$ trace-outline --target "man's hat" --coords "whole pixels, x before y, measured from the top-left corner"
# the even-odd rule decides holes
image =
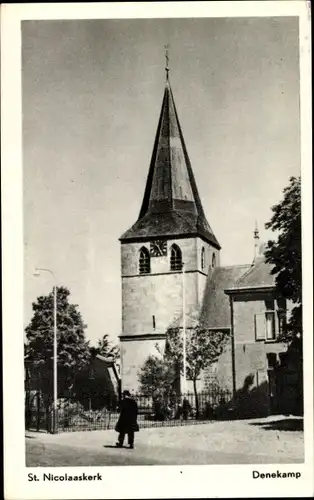
[[[126,390],[124,390],[122,394],[125,396],[131,396],[130,391]]]

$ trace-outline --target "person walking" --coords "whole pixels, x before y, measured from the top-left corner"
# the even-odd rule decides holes
[[[134,449],[134,433],[139,431],[139,427],[137,422],[138,408],[136,401],[132,397],[128,390],[124,390],[122,394],[122,399],[120,407],[120,415],[117,423],[115,429],[119,434],[118,438],[118,442],[116,444],[117,447],[122,447],[124,442],[125,434],[128,434],[128,444],[130,449]]]

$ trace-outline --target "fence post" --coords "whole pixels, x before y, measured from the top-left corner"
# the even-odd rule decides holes
[[[53,428],[53,424],[52,419],[53,418],[48,406],[46,406],[45,409],[45,414],[46,426],[47,432],[51,433],[51,429]]]
[[[39,391],[37,391],[36,396],[36,406],[37,410],[36,421],[36,425],[37,433],[40,429],[40,396]]]

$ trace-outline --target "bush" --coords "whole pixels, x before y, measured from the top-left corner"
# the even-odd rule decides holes
[[[68,400],[58,400],[58,422],[59,426],[64,427],[66,427],[65,428],[70,426],[70,422],[73,417],[80,414],[84,412],[84,408],[82,404]]]
[[[155,400],[153,405],[154,417],[155,420],[160,421],[169,420],[171,417],[171,409],[164,401],[160,400]]]

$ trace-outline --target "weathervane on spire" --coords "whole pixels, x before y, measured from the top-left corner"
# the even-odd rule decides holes
[[[166,77],[166,81],[168,81],[169,77],[169,70],[170,72],[169,65],[169,55],[168,51],[169,47],[169,44],[168,44],[164,46],[165,50],[166,66],[165,65]]]
[[[254,262],[258,255],[259,245],[259,231],[257,223],[257,221],[255,221],[254,238]]]

